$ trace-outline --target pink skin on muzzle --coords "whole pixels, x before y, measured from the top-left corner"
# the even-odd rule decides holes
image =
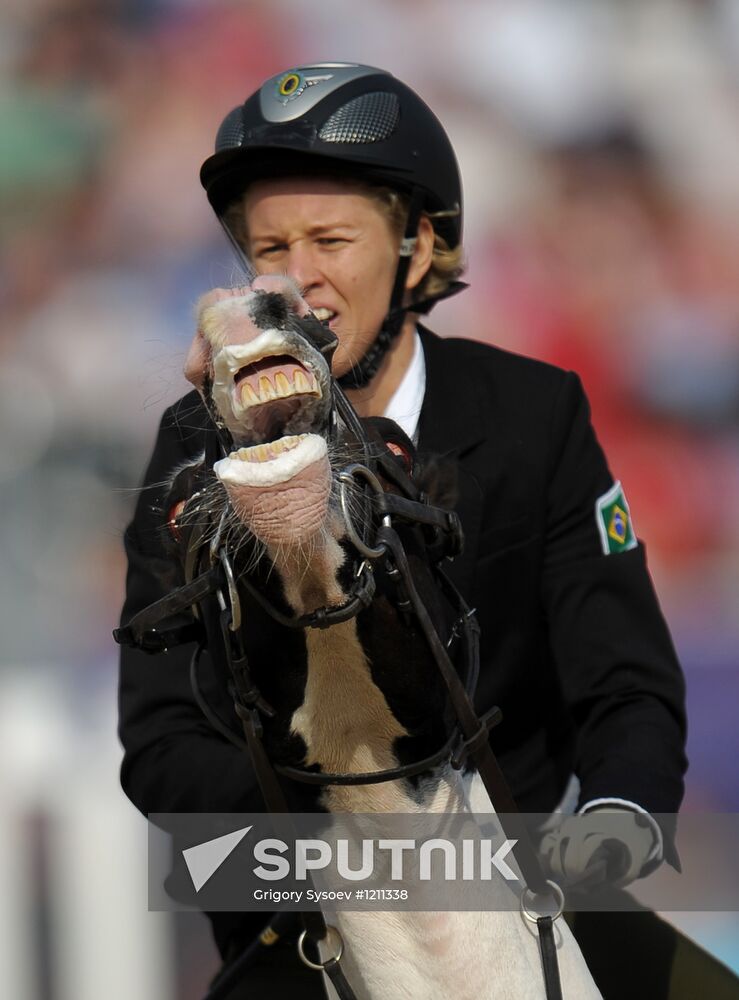
[[[273,477],[277,481],[270,481],[270,462],[241,461],[238,466],[243,469],[246,482],[229,481],[232,477],[221,479],[236,514],[248,530],[270,548],[300,547],[320,532],[326,521],[331,488],[331,469],[325,449],[319,458],[303,464],[300,458],[306,447],[302,446],[286,454],[265,453],[282,461],[282,471]],[[232,303],[258,290],[280,294],[287,299],[290,308],[299,318],[308,315],[310,310],[293,283],[281,276],[259,276],[251,285],[228,289],[214,289],[202,297],[198,304],[198,328],[188,353],[183,373],[204,397],[213,376],[213,354],[226,346],[247,344],[264,332],[252,322],[247,309],[234,308]],[[282,369],[291,377],[291,365],[282,363]],[[285,457],[290,459],[287,479],[284,464]],[[259,406],[280,406],[279,400]],[[267,375],[271,369],[267,366],[262,373]],[[233,452],[231,458],[238,462],[237,454]]]
[[[326,522],[331,486],[331,471],[328,459],[325,455],[321,460],[313,462],[298,472],[288,481],[273,487],[236,486],[224,484],[231,502],[237,515],[253,534],[269,547],[301,547],[315,537],[321,530]]]
[[[212,372],[212,350],[228,344],[248,343],[262,332],[250,320],[246,314],[235,322],[225,317],[219,327],[219,343],[214,344],[203,327],[203,316],[211,307],[236,299],[243,298],[253,291],[273,292],[284,296],[292,310],[298,317],[306,317],[310,312],[310,307],[302,298],[293,282],[286,278],[274,275],[264,275],[257,278],[249,285],[228,289],[216,288],[203,295],[197,304],[198,328],[189,349],[184,368],[185,377],[201,392],[207,374]]]

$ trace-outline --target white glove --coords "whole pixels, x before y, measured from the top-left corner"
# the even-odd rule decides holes
[[[540,844],[540,853],[554,880],[563,887],[591,888],[605,884],[615,887],[624,887],[639,877],[649,862],[655,861],[660,842],[654,828],[654,821],[646,814],[615,806],[595,807],[585,814],[567,817],[557,828],[545,834]]]

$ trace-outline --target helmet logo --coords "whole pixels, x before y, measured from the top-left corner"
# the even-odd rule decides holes
[[[285,74],[278,80],[277,85],[278,95],[282,98],[289,99],[298,95],[305,88],[305,83],[299,73],[292,71]]]
[[[294,97],[301,85],[305,86],[302,78],[299,73],[284,73],[286,74],[277,81],[277,93],[282,97]]]
[[[278,77],[275,83],[275,99],[284,106],[302,95],[306,89],[331,79],[333,73],[316,73],[309,71],[291,70]]]

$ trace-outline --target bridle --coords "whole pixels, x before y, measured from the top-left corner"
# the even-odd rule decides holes
[[[521,899],[521,911],[538,929],[546,1000],[562,1000],[553,926],[565,906],[562,890],[544,874],[528,832],[489,743],[489,730],[502,719],[497,706],[479,717],[472,702],[479,669],[479,627],[473,611],[438,564],[446,556],[452,557],[462,551],[462,528],[455,512],[433,506],[390,451],[373,445],[351,404],[333,379],[332,392],[331,434],[341,425],[343,434],[353,439],[355,458],[338,473],[340,509],[347,539],[355,554],[355,570],[346,600],[339,606],[323,607],[298,617],[287,616],[245,575],[235,576],[222,519],[210,535],[196,498],[191,510],[184,508],[181,531],[187,527],[189,513],[195,525],[187,546],[186,583],[135,615],[126,625],[114,631],[115,641],[150,652],[160,652],[184,642],[198,642],[189,667],[194,698],[212,725],[234,744],[249,751],[268,811],[283,814],[291,812],[277,776],[316,786],[375,784],[415,776],[448,761],[456,770],[473,761],[509,839],[515,841],[513,853],[526,883]],[[276,623],[292,629],[327,628],[355,617],[372,602],[375,592],[375,567],[380,561],[393,592],[393,602],[404,622],[420,627],[441,676],[456,720],[451,734],[437,751],[409,764],[368,773],[327,773],[272,763],[262,742],[262,719],[276,714],[253,681],[243,640],[242,592],[248,594]],[[456,614],[451,636],[446,642],[440,635],[418,591],[397,524],[410,525],[425,532],[433,576]],[[298,950],[305,964],[326,972],[342,1000],[355,998],[340,965],[342,947],[339,932],[316,911],[301,914],[304,926]],[[198,671],[203,646],[216,637],[220,644],[229,672],[235,711],[244,729],[242,739],[215,712],[203,696]],[[215,597],[218,605],[219,636],[206,636],[201,613],[194,619],[190,610]],[[337,955],[322,962],[312,962],[303,952],[306,937],[314,943],[335,941],[338,937]],[[224,998],[236,981],[227,968],[205,1000]],[[555,913],[538,916],[529,903],[530,896],[555,898]],[[359,529],[352,515],[349,493],[355,500],[359,494],[363,510]],[[461,647],[462,677],[452,661],[449,648],[455,640]],[[393,487],[386,491],[381,478]]]

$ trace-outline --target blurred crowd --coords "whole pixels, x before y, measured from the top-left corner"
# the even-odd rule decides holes
[[[733,0],[320,0],[6,0],[0,15],[0,513],[2,672],[49,668],[65,676],[77,710],[114,691],[116,655],[109,636],[124,592],[121,538],[162,409],[186,389],[180,370],[193,328],[193,305],[202,291],[233,281],[239,271],[196,178],[222,117],[272,73],[313,60],[353,60],[386,67],[416,88],[444,121],[458,152],[465,184],[469,291],[436,309],[430,325],[442,333],[481,339],[576,370],[582,376],[614,474],[623,484],[689,679],[692,726],[688,803],[718,810],[738,807],[731,741],[739,689],[735,660],[739,637],[739,7]]]

